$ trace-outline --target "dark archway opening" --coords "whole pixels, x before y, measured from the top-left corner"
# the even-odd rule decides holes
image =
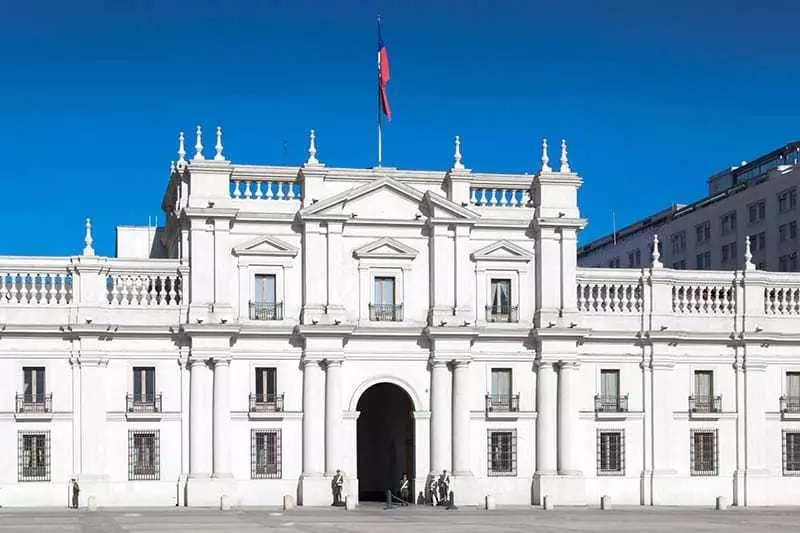
[[[368,388],[362,395],[357,404],[357,409],[360,413],[357,423],[357,472],[359,483],[359,500],[364,501],[385,501],[385,491],[388,487],[395,495],[399,495],[400,480],[405,472],[410,481],[410,496],[414,498],[414,463],[415,457],[413,404],[407,393],[397,385],[386,383],[379,383]]]

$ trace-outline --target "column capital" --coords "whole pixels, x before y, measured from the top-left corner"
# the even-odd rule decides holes
[[[213,360],[215,367],[218,366],[230,366],[231,362],[231,358],[229,357],[215,357]]]
[[[320,359],[312,359],[304,358],[301,362],[302,365],[304,369],[307,367],[313,367],[315,366],[320,367],[322,360]]]
[[[324,363],[325,363],[326,368],[335,367],[341,367],[343,363],[343,359],[341,358],[333,358],[329,359],[325,359]]]
[[[471,362],[471,360],[467,359],[456,359],[458,360],[453,360],[451,364],[455,368],[464,368],[469,366]]]
[[[579,370],[582,361],[570,359],[568,360],[560,360],[556,363],[560,371],[566,371]]]
[[[450,361],[441,359],[430,358],[429,360],[429,364],[431,368],[444,367],[446,368]]]

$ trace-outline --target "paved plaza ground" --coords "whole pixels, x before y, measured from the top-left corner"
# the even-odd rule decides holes
[[[622,507],[606,511],[590,508],[562,508],[547,512],[535,507],[504,508],[490,512],[474,508],[464,508],[454,511],[424,507],[414,507],[385,510],[378,504],[365,504],[353,513],[340,509],[305,509],[286,512],[274,509],[256,508],[239,509],[223,512],[210,509],[117,509],[96,511],[57,509],[0,509],[0,533],[18,532],[65,533],[83,532],[100,533],[142,532],[151,533],[180,531],[184,533],[272,532],[291,533],[299,532],[370,533],[510,532],[663,532],[678,533],[724,531],[728,533],[745,532],[800,531],[800,509],[732,509],[723,512],[697,508],[656,508]]]

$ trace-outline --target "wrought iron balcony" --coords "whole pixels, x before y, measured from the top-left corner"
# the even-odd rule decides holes
[[[147,394],[143,395],[127,394],[126,397],[126,411],[129,413],[160,413],[162,410],[162,393],[156,394]]]
[[[722,410],[721,405],[722,399],[721,395],[715,396],[696,395],[694,396],[689,396],[689,413],[721,413]]]
[[[16,413],[52,413],[52,393],[42,394],[16,394]]]
[[[780,396],[780,409],[782,413],[789,413],[800,414],[800,396]]]
[[[518,306],[511,306],[509,305],[497,306],[488,305],[485,307],[486,311],[486,322],[510,322],[514,323],[519,321],[518,312]]]
[[[600,413],[619,413],[628,412],[628,394],[623,395],[617,395],[609,396],[595,395],[595,412]]]
[[[369,317],[370,321],[403,321],[403,304],[396,305],[392,304],[369,304]]]
[[[284,394],[249,394],[249,412],[283,412],[284,408]]]
[[[488,394],[485,396],[486,408],[486,412],[519,412],[519,394],[514,394],[510,395],[506,394]]]
[[[267,302],[249,302],[249,316],[250,320],[283,320],[283,303]]]

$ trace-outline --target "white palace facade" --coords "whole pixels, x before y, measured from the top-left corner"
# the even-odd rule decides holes
[[[211,506],[225,495],[232,505],[279,505],[286,494],[304,506],[330,505],[332,474],[341,469],[350,498],[379,499],[407,473],[416,499],[432,475],[449,470],[457,505],[478,504],[489,494],[500,504],[540,504],[547,495],[558,505],[594,505],[606,494],[616,503],[636,505],[709,505],[720,495],[739,506],[800,505],[800,274],[757,271],[744,241],[740,269],[731,271],[672,270],[661,265],[657,245],[648,267],[631,269],[577,268],[577,234],[585,225],[576,198],[582,179],[570,169],[563,141],[558,168],[550,168],[544,142],[541,168],[533,174],[486,174],[464,168],[457,138],[453,167],[445,171],[331,168],[318,160],[312,131],[307,162],[300,167],[245,165],[225,160],[218,128],[214,155],[204,156],[199,127],[194,156],[187,160],[181,134],[179,154],[161,203],[167,218],[163,229],[119,227],[116,258],[95,255],[88,221],[84,253],[68,257],[0,257],[0,506],[66,506],[73,477],[79,481],[81,506],[91,498],[99,506]]]

